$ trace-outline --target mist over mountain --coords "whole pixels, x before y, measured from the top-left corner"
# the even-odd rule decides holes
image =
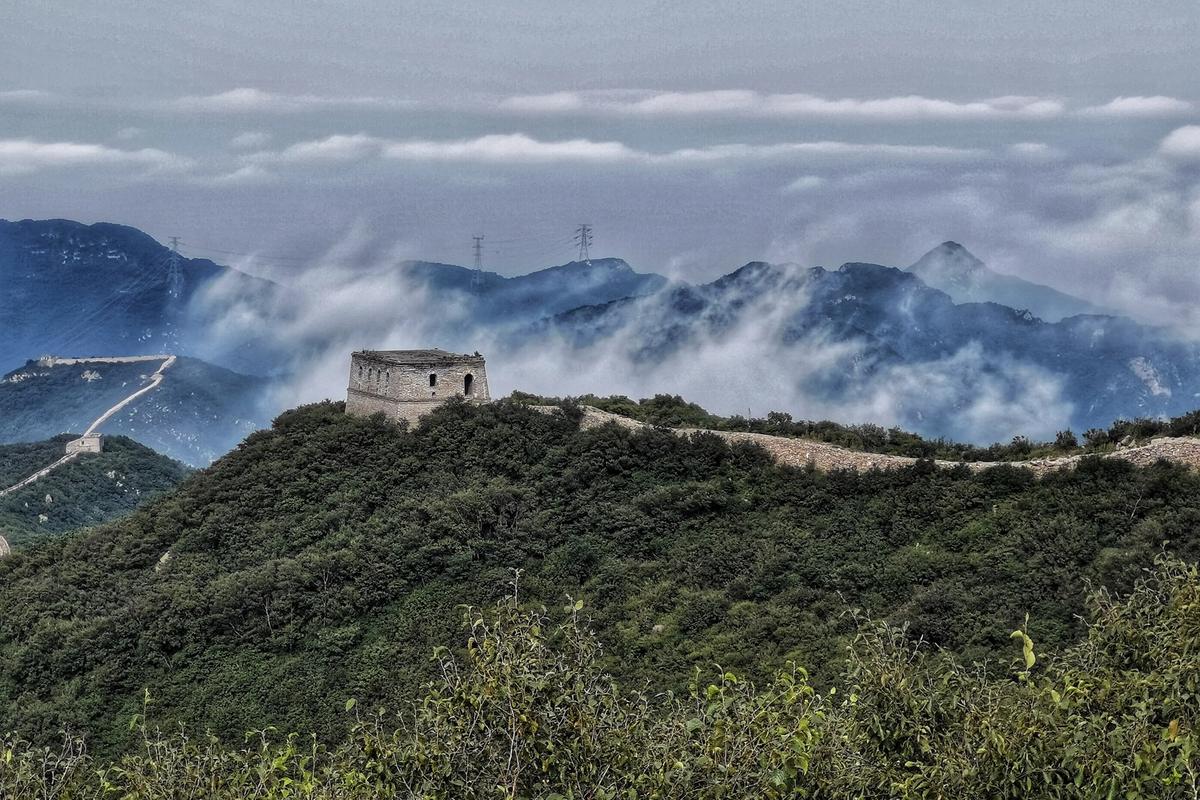
[[[925,433],[972,439],[1004,437],[1005,431],[1052,435],[1054,426],[1087,429],[1112,418],[1179,414],[1195,405],[1200,387],[1200,360],[1196,346],[1118,316],[1082,315],[1048,323],[1030,312],[992,302],[960,303],[909,272],[874,264],[848,263],[835,270],[751,263],[713,282],[697,286],[676,286],[652,297],[578,309],[557,316],[530,332],[530,337],[559,336],[586,362],[602,351],[631,365],[686,376],[725,343],[740,342],[755,368],[740,367],[728,354],[704,368],[714,385],[741,378],[742,396],[756,403],[782,397],[830,415],[894,421]]]
[[[4,336],[0,341],[0,367],[9,369],[39,355],[136,355],[161,352],[193,355],[237,370],[257,374],[276,373],[305,346],[302,340],[277,348],[268,339],[222,337],[217,327],[247,309],[266,309],[272,325],[285,326],[304,305],[292,289],[201,258],[178,257],[179,282],[173,293],[170,279],[173,251],[137,228],[107,223],[85,224],[67,220],[0,220],[0,282],[7,290],[0,295],[0,319],[4,320]],[[447,306],[471,303],[473,322],[495,324],[529,321],[581,306],[655,292],[667,282],[661,275],[637,273],[621,259],[595,259],[587,263],[571,262],[513,278],[452,265],[418,261],[354,267],[355,279],[395,280],[427,298],[429,316],[441,315]]]
[[[834,270],[752,262],[711,282],[695,285],[636,270],[620,258],[598,258],[510,276],[435,262],[316,257],[282,286],[203,259],[182,259],[183,290],[172,298],[165,274],[171,251],[132,228],[51,220],[0,225],[0,272],[14,289],[0,300],[13,323],[2,353],[17,364],[41,354],[180,352],[243,373],[274,376],[272,381],[236,389],[237,405],[256,392],[259,412],[237,414],[243,422],[307,401],[341,397],[345,386],[346,353],[357,348],[436,347],[487,354],[497,395],[518,389],[546,394],[684,394],[723,414],[785,411],[802,418],[899,425],[929,435],[986,443],[1022,435],[1046,438],[1067,426],[1080,431],[1120,418],[1179,415],[1192,409],[1200,397],[1200,355],[1196,346],[1159,329],[1099,313],[1088,303],[1056,290],[993,272],[960,245],[946,241],[906,269],[852,262]],[[55,413],[41,421],[32,407],[23,410],[28,431],[9,421],[8,440],[45,438],[75,423]],[[192,463],[205,463],[220,452],[214,444],[191,450],[164,450]],[[162,432],[151,446],[175,447],[176,433]]]
[[[1030,312],[1034,315],[1049,322],[1058,321],[1066,317],[1084,314],[1094,315],[1109,313],[1086,301],[1043,285],[993,271],[961,245],[948,240],[927,253],[907,268],[929,286],[945,292],[957,303],[991,302]]]

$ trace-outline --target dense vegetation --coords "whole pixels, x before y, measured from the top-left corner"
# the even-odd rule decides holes
[[[178,484],[191,471],[186,467],[123,436],[105,436],[102,453],[82,455],[23,489],[0,498],[0,532],[15,549],[42,538],[109,521],[125,514]],[[0,488],[14,484],[61,457],[65,442],[74,437],[67,435],[42,442],[0,446]]]
[[[1157,436],[1200,436],[1200,410],[1176,418],[1119,420],[1106,429],[1089,429],[1080,437],[1070,430],[1060,431],[1053,442],[1038,442],[1019,436],[1008,442],[983,446],[941,439],[928,439],[897,427],[887,428],[872,424],[848,425],[827,420],[817,421],[795,420],[787,412],[770,412],[763,418],[725,417],[714,414],[678,396],[661,394],[635,401],[625,396],[605,396],[587,395],[566,400],[519,393],[513,394],[517,401],[533,404],[580,403],[658,426],[677,428],[685,427],[727,431],[748,431],[772,435],[813,439],[855,450],[918,458],[976,462],[1017,461],[1031,458],[1109,452],[1115,447],[1144,441]]]
[[[966,667],[948,654],[914,646],[902,629],[866,622],[849,645],[836,688],[814,690],[802,669],[789,665],[758,686],[731,672],[697,673],[684,693],[662,696],[624,688],[600,668],[598,641],[581,623],[578,601],[568,606],[566,622],[555,628],[544,613],[523,613],[515,602],[502,603],[494,616],[471,615],[464,663],[443,649],[435,655],[440,676],[399,713],[360,714],[352,699],[344,707],[352,731],[339,746],[262,730],[239,748],[181,735],[162,735],[143,714],[132,718],[142,746],[114,764],[90,761],[77,738],[45,750],[13,737],[0,742],[0,796],[84,800],[186,798],[229,800],[303,798],[318,800],[646,798],[712,800],[807,798],[995,799],[1080,798],[1183,800],[1200,792],[1197,676],[1200,670],[1200,581],[1195,567],[1164,560],[1124,601],[1101,592],[1091,596],[1093,622],[1083,643],[1050,658],[1024,625],[1009,634],[1014,658],[988,668]]]
[[[121,363],[64,364],[49,366],[32,359],[21,368],[8,373],[0,384],[0,442],[19,442],[44,439],[65,432],[83,432],[96,417],[146,383],[146,376],[159,367],[160,361]]]
[[[1087,579],[1124,591],[1163,548],[1194,560],[1200,511],[1200,475],[1167,463],[1144,469],[1100,458],[1041,479],[1017,468],[937,470],[927,463],[891,473],[823,473],[775,466],[761,450],[705,435],[683,438],[662,430],[631,432],[611,425],[581,432],[571,414],[543,414],[511,401],[482,406],[448,403],[411,433],[384,420],[348,418],[335,403],[294,410],[173,492],[114,524],[35,547],[0,563],[0,723],[42,742],[66,725],[109,753],[128,742],[123,722],[138,710],[144,686],[156,693],[158,719],[230,736],[264,724],[334,736],[344,728],[336,698],[351,695],[373,703],[409,693],[431,674],[430,648],[455,642],[459,603],[484,603],[505,592],[511,568],[524,568],[523,593],[528,602],[558,605],[565,591],[586,600],[607,651],[602,663],[628,686],[682,689],[695,668],[716,664],[761,680],[791,659],[808,666],[818,687],[836,679],[841,645],[856,629],[845,610],[862,607],[878,618],[911,621],[911,634],[972,659],[1008,654],[1008,633],[1031,613],[1039,644],[1056,648],[1079,638]]]
[[[65,443],[77,437],[67,434],[41,441],[17,444],[0,445],[0,488],[13,485],[40,469],[52,463],[63,455]]]

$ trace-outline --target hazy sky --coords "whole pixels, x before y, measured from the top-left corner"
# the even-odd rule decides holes
[[[0,216],[118,221],[184,239],[186,251],[279,276],[329,257],[376,262],[407,256],[469,264],[472,233],[485,234],[488,266],[509,273],[570,260],[572,227],[583,220],[595,225],[595,254],[622,256],[638,267],[702,281],[754,259],[833,265],[851,259],[905,265],[945,238],[959,240],[995,268],[1055,285],[1146,318],[1190,325],[1200,281],[1200,12],[1197,2],[860,2],[530,2],[145,2],[141,0],[7,0],[0,29]]]

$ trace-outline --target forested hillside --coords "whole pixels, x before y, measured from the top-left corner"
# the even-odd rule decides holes
[[[162,384],[119,411],[105,422],[100,433],[126,435],[157,451],[195,466],[207,465],[234,446],[249,432],[265,425],[271,417],[263,412],[263,394],[270,385],[269,379],[240,374],[194,358],[178,357],[163,373]],[[107,410],[137,390],[150,384],[150,377],[162,362],[158,360],[131,362],[33,360],[0,378],[0,443],[34,442],[66,432],[81,433]]]
[[[580,432],[572,415],[542,414],[507,400],[482,407],[449,403],[411,433],[382,420],[347,418],[338,404],[315,404],[289,413],[171,493],[121,521],[0,561],[0,724],[45,739],[64,726],[90,734],[102,751],[120,748],[147,686],[156,697],[156,719],[231,736],[263,725],[328,734],[344,730],[341,701],[349,695],[370,703],[404,697],[433,671],[432,647],[460,643],[461,604],[484,604],[511,591],[512,570],[520,567],[523,600],[557,607],[570,595],[584,600],[606,650],[601,662],[629,686],[684,687],[695,667],[721,667],[761,678],[791,659],[807,666],[820,686],[839,672],[844,638],[856,629],[847,609],[860,607],[876,618],[912,622],[908,633],[971,659],[1011,655],[1010,632],[1026,618],[1039,645],[1056,648],[1079,637],[1086,580],[1124,591],[1164,548],[1194,560],[1200,519],[1200,475],[1165,464],[1143,469],[1098,459],[1041,479],[1004,465],[981,473],[918,466],[888,473],[825,473],[777,467],[755,447],[729,447],[717,438],[604,427]]]
[[[125,437],[103,437],[103,453],[82,455],[28,486],[0,498],[0,532],[13,548],[20,549],[45,537],[61,534],[82,527],[101,524],[127,513],[177,485],[190,471],[187,467]],[[65,442],[74,437],[68,435],[30,444],[0,445],[0,488],[12,485],[62,457]]]
[[[551,614],[522,611],[516,591],[489,613],[468,609],[463,623],[470,636],[462,657],[440,647],[433,655],[439,675],[401,705],[400,713],[362,712],[352,697],[343,705],[347,736],[336,742],[263,728],[237,742],[161,729],[150,693],[129,726],[130,752],[114,761],[94,757],[81,737],[69,735],[52,746],[39,746],[16,735],[0,737],[0,796],[80,800],[186,798],[210,800],[412,800],[687,798],[694,800],[774,800],[808,798],[1063,800],[1122,797],[1128,800],[1189,800],[1200,782],[1196,726],[1200,713],[1195,690],[1199,580],[1196,567],[1162,558],[1130,594],[1117,600],[1102,590],[1089,595],[1087,639],[1062,653],[1048,652],[1031,638],[1028,623],[1011,632],[1012,658],[988,665],[966,665],[951,655],[911,642],[902,628],[861,620],[847,648],[837,685],[815,689],[804,669],[791,663],[757,684],[731,671],[697,670],[684,692],[659,694],[629,687],[605,673],[598,660],[603,646],[588,629],[582,600]]]

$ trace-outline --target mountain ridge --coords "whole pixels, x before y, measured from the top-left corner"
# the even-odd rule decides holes
[[[1116,316],[1077,313],[1057,319],[1030,298],[1072,304],[1071,312],[1098,310],[1051,289],[993,273],[960,244],[945,241],[908,268],[849,261],[833,269],[752,261],[707,283],[691,284],[637,271],[620,258],[572,261],[516,276],[505,276],[437,262],[407,261],[367,270],[397,282],[383,286],[364,280],[360,290],[398,299],[367,314],[310,326],[307,320],[325,313],[319,295],[299,304],[301,290],[256,283],[241,293],[242,275],[206,261],[224,291],[200,291],[187,303],[186,325],[170,315],[164,275],[139,255],[145,248],[166,258],[170,252],[136,229],[109,223],[25,222],[60,244],[77,234],[92,243],[82,250],[38,245],[25,254],[58,271],[81,265],[98,270],[87,282],[97,304],[81,318],[69,308],[75,297],[51,292],[43,305],[49,313],[17,318],[16,335],[2,345],[15,365],[44,352],[180,352],[243,372],[283,376],[317,354],[332,362],[331,341],[365,342],[395,336],[402,317],[414,317],[422,339],[469,351],[487,342],[493,357],[522,359],[549,336],[566,343],[564,357],[594,360],[602,347],[622,373],[645,382],[666,357],[678,360],[737,334],[747,349],[744,362],[776,363],[795,379],[774,389],[772,403],[824,407],[864,399],[849,419],[888,415],[882,419],[929,435],[986,441],[1026,432],[1019,427],[1053,415],[1060,425],[1083,430],[1119,417],[1174,416],[1187,411],[1200,395],[1200,348],[1156,329]],[[98,339],[87,347],[50,348],[44,338],[36,345],[20,332],[30,326],[66,338],[95,327]],[[103,281],[103,264],[136,262],[142,283],[127,291],[121,281]],[[19,271],[4,224],[0,224],[0,279]],[[131,253],[123,253],[104,237],[127,236]],[[108,302],[119,311],[114,321],[96,322]],[[1021,295],[1002,304],[984,287]],[[650,392],[675,390],[661,383],[645,388]]]
[[[1200,346],[1175,339],[1167,330],[1148,327],[1122,317],[1081,314],[1050,323],[1028,311],[992,302],[957,303],[948,293],[928,286],[919,276],[899,268],[853,261],[832,270],[752,262],[707,284],[669,287],[659,294],[573,310],[541,322],[529,332],[529,338],[556,334],[581,354],[620,341],[631,365],[682,357],[735,331],[763,342],[776,360],[804,362],[807,353],[832,343],[849,347],[853,354],[835,359],[819,374],[806,376],[805,392],[829,403],[875,383],[884,392],[888,376],[930,365],[930,371],[948,373],[933,388],[944,389],[944,396],[927,393],[919,378],[892,382],[910,386],[905,407],[898,408],[899,424],[926,434],[981,441],[962,427],[931,427],[953,417],[972,402],[975,379],[954,385],[955,359],[964,360],[1014,402],[1030,380],[1057,381],[1064,401],[1072,403],[1068,424],[1079,430],[1105,425],[1108,420],[1141,416],[1175,416],[1190,411],[1200,393]]]
[[[654,273],[638,273],[621,258],[598,258],[586,262],[572,261],[510,276],[484,270],[477,284],[474,270],[463,266],[416,260],[402,262],[397,269],[422,281],[430,288],[478,298],[474,314],[483,320],[511,322],[515,318],[551,315],[579,306],[654,293],[666,285],[667,279]]]
[[[138,228],[105,222],[86,224],[64,219],[0,221],[0,280],[8,290],[0,295],[0,316],[7,321],[5,339],[0,345],[0,368],[10,368],[29,358],[56,352],[115,355],[134,355],[146,352],[180,352],[199,355],[210,319],[198,313],[194,301],[219,279],[235,283],[237,294],[248,299],[280,290],[277,285],[207,259],[178,257],[180,275],[179,296],[172,296],[168,282],[172,251]]]
[[[102,425],[101,435],[124,434],[159,452],[195,466],[206,465],[237,444],[244,437],[267,423],[268,417],[262,403],[271,382],[260,377],[245,375],[190,357],[178,357],[157,387],[131,403]],[[65,432],[82,433],[98,416],[149,383],[149,374],[159,365],[153,362],[84,359],[34,360],[0,377],[0,444],[42,440]]]

